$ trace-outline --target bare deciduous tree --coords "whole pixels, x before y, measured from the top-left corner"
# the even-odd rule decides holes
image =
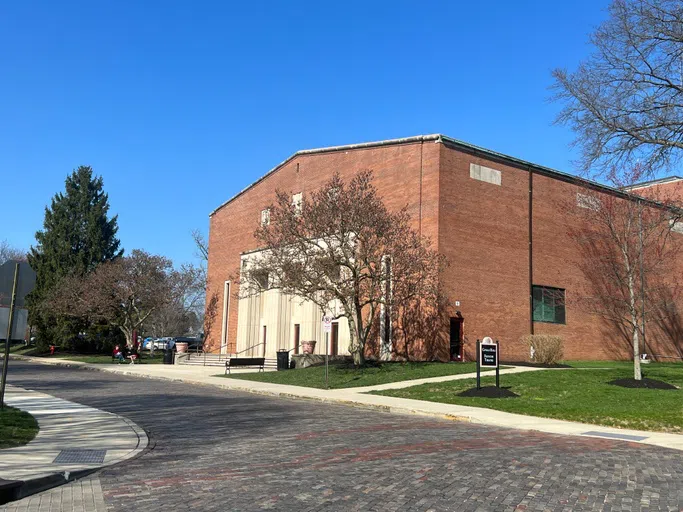
[[[202,232],[198,229],[191,230],[191,236],[196,246],[196,255],[204,261],[208,261],[208,243],[205,237]]]
[[[63,278],[42,305],[52,313],[92,319],[104,319],[117,327],[124,333],[128,345],[132,347],[134,331],[140,328],[155,311],[169,304],[173,296],[172,262],[164,257],[150,254],[140,250],[134,250],[129,256],[101,264],[93,271],[81,277],[73,275]]]
[[[606,319],[611,327],[628,339],[632,349],[635,379],[641,381],[640,354],[644,352],[645,319],[673,306],[676,300],[672,293],[676,290],[674,266],[681,249],[683,235],[674,233],[680,226],[680,211],[672,200],[656,189],[649,189],[647,198],[615,195],[581,190],[571,208],[579,221],[571,225],[569,233],[580,249],[581,258],[579,264],[588,284],[588,289],[578,291],[577,300],[588,310]],[[636,168],[630,172],[610,173],[610,181],[620,188],[641,181],[644,171]]]
[[[201,324],[201,318],[204,308],[205,282],[205,273],[203,268],[190,264],[184,264],[177,270],[172,271],[167,274],[170,292],[167,303],[159,307],[150,315],[145,324],[153,336],[157,337],[175,335],[183,335],[190,331],[198,328]]]
[[[393,213],[387,209],[372,183],[372,173],[364,170],[346,184],[337,174],[320,189],[309,196],[300,204],[292,203],[289,194],[278,190],[276,203],[271,205],[269,217],[255,232],[255,238],[263,249],[242,271],[240,283],[241,294],[259,293],[268,287],[278,288],[282,293],[311,301],[330,314],[330,304],[336,301],[341,307],[335,316],[347,318],[350,334],[350,351],[357,366],[364,363],[366,345],[372,333],[384,322],[387,330],[391,318],[396,318],[399,309],[410,302],[420,299],[429,309],[438,288],[438,275],[444,261],[410,225],[410,218],[405,208]]]
[[[679,160],[683,147],[683,4],[678,0],[614,0],[609,9],[609,17],[590,38],[594,51],[572,74],[561,68],[554,71],[556,98],[565,103],[557,122],[570,124],[576,135],[575,144],[581,149],[583,170],[593,169],[605,172],[615,166],[626,167],[639,161],[650,174]]]
[[[204,339],[209,339],[213,332],[215,326],[218,313],[219,298],[217,293],[213,293],[206,302],[206,306],[203,321]]]
[[[200,259],[199,269],[201,273],[201,277],[203,284],[203,292],[201,296],[201,301],[196,305],[195,311],[199,324],[204,326],[204,338],[206,339],[206,323],[214,321],[205,317],[209,312],[209,303],[213,298],[207,302],[206,291],[206,287],[208,272],[207,268],[209,253],[208,241],[202,232],[198,228],[191,231],[191,235],[196,247],[195,256]]]
[[[27,261],[27,255],[26,251],[23,251],[10,245],[6,240],[0,240],[0,266],[8,260]]]

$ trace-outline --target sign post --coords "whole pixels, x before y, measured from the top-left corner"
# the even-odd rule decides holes
[[[329,315],[324,315],[322,319],[323,329],[325,333],[326,356],[325,363],[325,388],[329,390],[329,333],[331,332],[332,324],[332,317]]]
[[[477,390],[481,389],[480,380],[480,349],[481,341],[477,338],[476,345],[476,388]]]
[[[497,339],[495,343],[496,347],[496,387],[500,389],[499,380],[499,360],[498,362],[500,350],[499,349],[499,343]]]
[[[477,339],[477,389],[481,389],[480,380],[480,375],[481,367],[488,368],[495,368],[496,372],[496,387],[499,387],[499,343],[494,341],[489,337],[485,337],[481,342]]]
[[[0,409],[4,409],[4,398],[6,383],[8,364],[9,358],[10,342],[13,332],[13,325],[15,304],[17,285],[19,274],[19,263],[17,262],[15,266],[9,313],[8,319],[7,332],[5,342],[5,346],[3,364],[0,387]]]
[[[24,300],[27,294],[31,292],[35,286],[36,274],[28,264],[13,260],[9,260],[0,267],[0,307],[9,307],[7,319],[3,364],[2,372],[0,376],[0,409],[4,409],[4,397],[6,384],[9,356],[10,343],[13,335],[15,335],[17,330],[15,326],[15,310],[24,306]],[[5,298],[9,296],[9,301]]]

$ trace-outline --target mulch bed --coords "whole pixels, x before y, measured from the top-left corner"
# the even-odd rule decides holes
[[[520,396],[506,388],[498,388],[494,386],[487,386],[479,389],[475,388],[469,389],[458,394],[458,396],[467,397],[497,398],[512,398]]]
[[[670,390],[673,389],[678,389],[676,386],[660,380],[644,378],[641,380],[637,380],[633,378],[622,378],[624,379],[619,379],[608,382],[608,384],[628,388],[637,388],[660,389]]]

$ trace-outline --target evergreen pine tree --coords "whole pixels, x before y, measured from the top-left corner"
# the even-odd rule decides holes
[[[36,286],[30,297],[29,308],[31,322],[37,329],[38,339],[42,345],[53,344],[64,346],[71,344],[86,326],[85,322],[71,319],[51,317],[41,310],[40,303],[63,276],[70,274],[83,275],[93,270],[98,264],[115,259],[124,253],[116,236],[118,230],[117,217],[108,218],[108,196],[103,190],[103,179],[94,175],[90,166],[80,166],[65,180],[65,193],[59,192],[53,198],[50,206],[46,207],[43,230],[36,232],[37,245],[31,248],[28,257],[29,262],[37,274]]]

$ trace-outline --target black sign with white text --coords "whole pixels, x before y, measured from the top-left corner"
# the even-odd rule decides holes
[[[498,367],[498,344],[493,344],[481,343],[480,348],[480,365],[483,367]]]

